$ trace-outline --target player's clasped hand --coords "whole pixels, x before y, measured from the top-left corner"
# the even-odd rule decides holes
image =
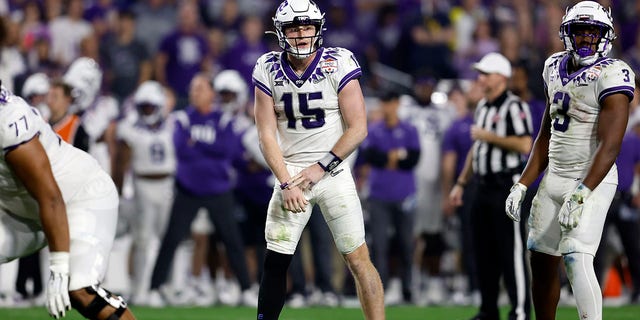
[[[319,165],[315,164],[311,166],[304,169],[288,181],[288,189],[291,189],[297,186],[304,191],[309,190],[324,176],[325,172]]]
[[[309,203],[307,199],[304,196],[301,189],[298,187],[293,187],[289,186],[283,190],[282,194],[283,198],[283,206],[285,210],[290,211],[294,213],[301,213],[305,211]]]
[[[505,210],[508,217],[514,221],[519,223],[520,219],[521,204],[526,194],[527,186],[523,185],[524,184],[518,182],[511,187],[509,196],[507,198],[505,204]]]
[[[558,220],[561,226],[569,230],[576,228],[582,215],[584,203],[590,194],[591,190],[583,184],[581,183],[575,190],[569,198],[570,199],[566,200],[561,208],[558,216]]]
[[[67,311],[71,309],[71,305],[69,295],[69,252],[52,252],[50,256],[50,270],[51,272],[47,288],[47,295],[46,306],[51,316],[57,319],[64,317]]]

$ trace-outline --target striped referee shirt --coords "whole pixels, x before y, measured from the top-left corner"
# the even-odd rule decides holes
[[[529,106],[517,96],[509,91],[506,91],[491,103],[485,99],[479,102],[474,115],[475,125],[503,137],[514,136],[524,136],[531,135],[532,129],[532,121]],[[473,146],[473,172],[481,176],[491,175],[501,173],[510,173],[516,171],[521,171],[521,166],[525,160],[519,152],[506,150],[485,141],[477,140]]]

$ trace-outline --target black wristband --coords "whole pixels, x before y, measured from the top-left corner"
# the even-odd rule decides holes
[[[335,169],[343,160],[336,155],[332,152],[331,151],[321,159],[318,163],[325,172],[329,172]]]
[[[288,182],[283,182],[285,183],[280,184],[280,189],[282,190],[286,189],[289,185]]]

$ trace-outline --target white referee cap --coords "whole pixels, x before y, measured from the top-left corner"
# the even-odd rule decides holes
[[[473,69],[483,73],[495,73],[500,74],[510,79],[512,73],[512,69],[511,64],[508,59],[501,54],[496,52],[492,52],[487,54],[478,62],[473,64]]]

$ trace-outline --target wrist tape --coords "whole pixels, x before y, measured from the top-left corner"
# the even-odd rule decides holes
[[[318,163],[323,169],[325,172],[329,172],[335,169],[343,160],[336,155],[332,152],[331,151],[325,155]]]

